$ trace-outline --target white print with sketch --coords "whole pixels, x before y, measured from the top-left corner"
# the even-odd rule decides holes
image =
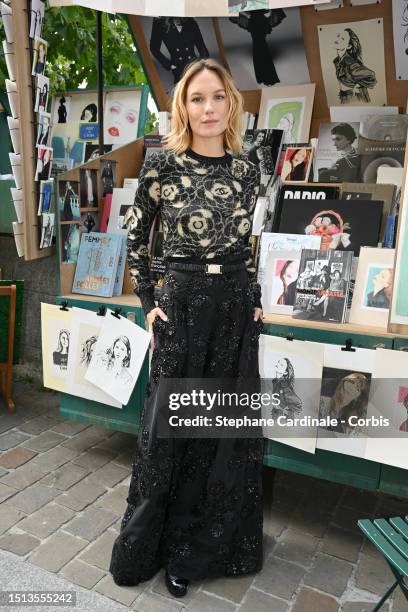
[[[110,314],[105,316],[99,337],[92,356],[85,378],[124,405],[127,405],[145,358],[151,338],[151,333],[144,330],[124,317],[117,317]]]
[[[396,66],[396,80],[408,80],[408,0],[392,0],[393,30],[395,66]]]

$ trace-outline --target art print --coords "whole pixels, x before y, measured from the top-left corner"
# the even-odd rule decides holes
[[[329,106],[338,104],[363,105],[371,104],[382,105],[387,104],[385,74],[384,43],[383,22],[382,18],[363,21],[318,26],[319,47],[323,78],[327,100]]]
[[[32,75],[35,76],[44,74],[46,64],[48,47],[48,43],[41,38],[37,37],[34,39],[33,52]]]
[[[99,145],[93,144],[87,142],[85,148],[84,162],[87,162],[96,159],[101,156],[100,155],[99,150]],[[107,145],[105,144],[103,148],[103,155],[112,151],[113,145]]]
[[[390,305],[392,291],[393,277],[393,270],[392,265],[388,266],[373,263],[368,266],[364,288],[362,304],[361,305],[363,309],[378,310],[388,312]]]
[[[46,248],[51,246],[54,233],[54,227],[55,215],[51,214],[44,213],[42,216],[42,222],[41,233],[40,248]]]
[[[395,263],[395,276],[392,299],[392,304],[390,318],[390,323],[408,325],[408,288],[406,280],[406,272],[408,268],[408,176],[406,173],[402,189],[403,196],[400,207],[399,220],[399,227],[396,258]]]
[[[48,106],[49,90],[49,78],[43,75],[39,74],[36,78],[36,95],[34,108],[34,112],[47,111]]]
[[[79,93],[77,93],[71,97],[69,114],[69,122],[74,122],[78,123],[82,122],[89,123],[96,123],[98,120],[97,92],[90,93],[86,91]]]
[[[70,348],[71,310],[62,311],[59,306],[43,303],[41,303],[41,325],[44,386],[59,391],[64,391],[65,387],[67,371],[68,357]]]
[[[66,123],[70,121],[70,108],[72,96],[64,94],[65,95],[58,95],[53,97],[53,123]]]
[[[106,159],[105,160],[101,160],[100,165],[101,187],[102,193],[102,197],[104,197],[108,194],[112,194],[114,189],[116,186],[116,163],[114,160]]]
[[[39,145],[37,149],[37,163],[35,177],[35,181],[44,180],[49,180],[53,164],[53,147],[43,146],[45,145]]]
[[[261,100],[258,122],[258,128],[281,129],[284,133],[283,143],[287,144],[303,142],[308,142],[315,89],[315,84],[308,84],[289,87],[285,86],[281,86],[270,89],[262,89]]]
[[[72,181],[68,180],[66,181],[60,180],[58,183],[58,201],[60,217],[60,221],[78,221],[80,217],[79,185],[78,181]]]
[[[297,341],[293,341],[261,334],[259,341],[259,368],[262,381],[262,391],[279,395],[279,403],[268,406],[262,406],[262,417],[277,420],[281,423],[304,417],[317,418],[323,360],[324,345],[317,343]],[[317,426],[308,427],[293,424],[286,434],[283,428],[269,427],[264,428],[264,436],[287,444],[311,453],[315,453]]]
[[[243,145],[243,150],[247,155],[249,160],[260,168],[261,175],[270,177],[276,174],[281,149],[283,140],[283,134],[282,130],[246,130]]]
[[[302,147],[300,148],[288,147],[286,151],[281,173],[281,178],[284,183],[299,182],[307,182],[311,167],[313,155],[313,147]]]
[[[106,94],[104,110],[104,143],[111,144],[115,147],[126,144],[136,139],[138,135],[138,130],[141,96],[141,90],[135,90],[133,91],[112,91]]]
[[[408,469],[408,457],[407,448],[408,442],[408,353],[403,351],[382,349],[376,349],[375,354],[375,366],[369,404],[368,413],[369,418],[388,419],[384,426],[370,427],[368,434],[366,454],[366,459],[404,469]]]
[[[300,258],[301,254],[301,250],[278,250],[269,252],[266,260],[265,279],[262,288],[262,303],[264,311],[279,314],[292,314],[296,291],[296,284],[298,279]]]
[[[94,208],[98,206],[99,197],[98,196],[98,174],[96,169],[85,168],[84,170],[80,170],[80,208]]]
[[[51,115],[40,110],[39,115],[39,120],[38,124],[37,133],[36,146],[38,147],[42,145],[47,147],[49,144],[51,128],[50,125],[50,121]]]
[[[104,319],[104,317],[99,316],[94,312],[79,308],[74,307],[72,311],[70,352],[68,359],[68,367],[66,383],[66,390],[70,394],[118,408],[122,407],[121,403],[116,401],[110,396],[93,384],[86,380],[85,376],[91,361],[94,349],[96,345]],[[112,311],[108,310],[105,316],[108,317]]]
[[[147,332],[124,317],[117,318],[111,315],[104,318],[104,322],[87,371],[85,378],[124,405],[127,405],[145,358],[151,338],[151,333]]]
[[[242,11],[253,11],[263,9],[267,10],[269,7],[269,0],[228,0],[228,6],[230,13],[238,13]]]
[[[77,262],[81,238],[81,233],[79,224],[75,223],[68,224],[60,224],[61,237],[60,248],[61,260],[63,264],[72,264]]]
[[[342,122],[338,123],[321,123],[320,126],[317,150],[315,155],[314,164],[315,180],[322,182],[333,182],[337,183],[346,182],[358,182],[360,178],[360,156],[357,150],[358,143],[359,123],[353,123]]]
[[[79,138],[79,127],[77,122],[68,122],[66,123],[53,123],[51,141],[54,151],[54,163],[55,169],[58,173],[67,171],[83,163],[84,161],[86,143]]]
[[[321,385],[321,392],[319,414],[321,418],[329,418],[337,420],[337,424],[319,428],[317,444],[317,448],[323,449],[359,457],[364,457],[366,448],[366,428],[363,422],[357,420],[367,418],[369,396],[375,364],[375,350],[357,348],[353,351],[341,350],[345,347],[334,345],[324,345],[324,364]]]
[[[407,63],[408,49],[408,0],[392,0],[393,32],[394,48],[394,52],[396,72],[396,80],[408,80],[408,67]]]
[[[88,211],[81,214],[81,226],[83,229],[83,231],[88,233],[93,231],[98,232],[99,230],[99,214],[95,212]]]
[[[44,16],[45,7],[45,3],[41,0],[31,0],[30,15],[30,26],[29,37],[33,39],[41,36],[42,29]]]
[[[264,86],[269,87],[280,83],[291,84],[303,83],[309,81],[309,75],[304,46],[299,8],[274,8],[251,11],[243,11],[228,18],[218,18],[221,35],[222,45],[233,78],[239,89],[244,90],[253,90]],[[258,124],[258,128],[276,127]]]

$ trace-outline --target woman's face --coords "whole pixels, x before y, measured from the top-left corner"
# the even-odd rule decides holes
[[[69,345],[69,340],[67,335],[64,331],[64,333],[62,333],[60,339],[62,348],[65,349],[67,349]]]
[[[113,352],[115,360],[117,359],[121,362],[124,362],[123,361],[127,355],[127,349],[125,345],[122,341],[118,340],[115,344],[114,347]]]
[[[340,30],[342,31],[338,32],[335,38],[334,42],[334,46],[336,50],[342,53],[343,53],[347,50],[350,43],[350,37],[348,32],[344,30]]]
[[[262,132],[258,132],[256,137],[255,144],[255,145],[259,146],[263,143],[264,137],[263,133]]]
[[[297,279],[298,275],[299,267],[299,261],[292,261],[287,267],[284,274],[284,279],[287,285],[293,282]]]
[[[351,145],[350,141],[343,135],[338,133],[336,133],[332,135],[332,141],[337,151],[342,151],[348,149]]]
[[[295,154],[292,160],[293,165],[295,166],[300,164],[304,162],[307,156],[307,153],[305,149],[299,149]]]
[[[89,109],[85,109],[84,112],[84,121],[89,122],[93,121],[92,120],[92,111]]]
[[[361,392],[363,387],[363,382],[358,379],[352,378],[344,379],[343,386],[344,393],[348,401],[351,401],[355,399],[359,396]]]
[[[277,378],[281,378],[286,372],[287,368],[287,363],[285,359],[279,359],[275,367],[276,376]]]
[[[186,101],[186,106],[189,122],[193,135],[201,139],[212,139],[223,135],[227,127],[229,107],[225,89],[221,80],[217,74],[211,70],[204,69],[192,78],[187,88]]]
[[[113,100],[108,106],[108,112],[106,129],[110,136],[118,139],[131,133],[135,137],[136,137],[138,114],[137,110],[123,104],[117,100]]]

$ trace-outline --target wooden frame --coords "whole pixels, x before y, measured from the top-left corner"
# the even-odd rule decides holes
[[[0,389],[6,403],[7,409],[10,414],[14,412],[15,406],[12,397],[13,369],[14,339],[16,316],[16,285],[12,285],[8,286],[0,286],[0,296],[10,296],[9,313],[8,338],[8,348],[7,361],[3,363],[0,363]]]

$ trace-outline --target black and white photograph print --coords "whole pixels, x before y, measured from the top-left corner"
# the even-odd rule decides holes
[[[79,182],[70,180],[65,181],[61,180],[58,184],[59,185],[58,202],[59,207],[60,221],[78,221],[80,217]]]
[[[107,159],[109,160],[101,160],[100,165],[101,186],[102,192],[102,197],[104,197],[108,194],[112,194],[113,190],[116,186],[116,162],[113,160]]]
[[[387,105],[385,74],[384,41],[383,22],[382,18],[369,20],[317,26],[323,79],[328,106],[335,106],[339,104],[360,105]]]
[[[42,224],[41,235],[40,248],[46,248],[51,246],[54,233],[54,225],[55,215],[52,213],[42,213]]]
[[[166,93],[170,94],[175,85],[180,79],[186,66],[196,59],[204,59],[209,57],[220,60],[219,52],[212,19],[208,17],[197,18],[191,17],[140,17],[147,47]]]
[[[267,175],[274,176],[276,173],[283,141],[283,130],[263,129],[261,130],[246,130],[244,139],[243,148],[249,160],[258,166],[262,175]]]
[[[68,224],[60,224],[61,234],[60,250],[61,256],[61,260],[63,264],[71,264],[77,262],[81,237],[80,227],[78,223],[72,223]]]
[[[349,182],[359,182],[360,178],[360,172],[361,158],[357,151],[358,143],[359,123],[346,123],[321,123],[319,130],[318,144],[314,159],[314,166],[315,180],[318,182],[332,182],[336,183]]]
[[[260,86],[270,86],[281,82],[289,85],[309,82],[309,74],[304,47],[299,8],[245,11],[229,18],[218,18],[221,34],[222,44],[233,78],[239,89],[244,90],[259,89]]]
[[[30,26],[29,37],[33,39],[37,37],[41,37],[44,16],[45,6],[45,2],[42,0],[31,0],[30,15]]]
[[[34,110],[35,112],[46,111],[48,107],[49,91],[49,78],[42,75],[37,75],[36,80],[36,96]]]
[[[81,214],[81,226],[83,227],[83,231],[87,233],[94,231],[99,231],[99,214],[96,212],[88,211]]]
[[[37,163],[35,177],[36,181],[42,180],[46,180],[50,179],[51,172],[52,168],[53,158],[53,149],[54,148],[42,145],[39,145],[37,149]]]
[[[394,48],[394,52],[396,72],[396,80],[408,80],[408,0],[392,0],[393,30]]]
[[[48,43],[41,38],[37,37],[34,40],[33,51],[32,76],[43,75],[45,70],[47,55],[48,47]]]
[[[100,155],[99,150],[99,145],[86,142],[85,151],[84,162],[90,161],[96,159],[101,156]],[[103,149],[103,154],[105,154],[111,151],[112,151],[113,145],[108,145],[104,144]]]
[[[50,121],[51,115],[40,110],[39,114],[39,118],[38,122],[37,133],[36,146],[38,147],[42,145],[47,147],[49,144],[51,129]]]
[[[98,206],[98,174],[96,169],[84,168],[86,169],[80,170],[80,208],[94,208]]]

